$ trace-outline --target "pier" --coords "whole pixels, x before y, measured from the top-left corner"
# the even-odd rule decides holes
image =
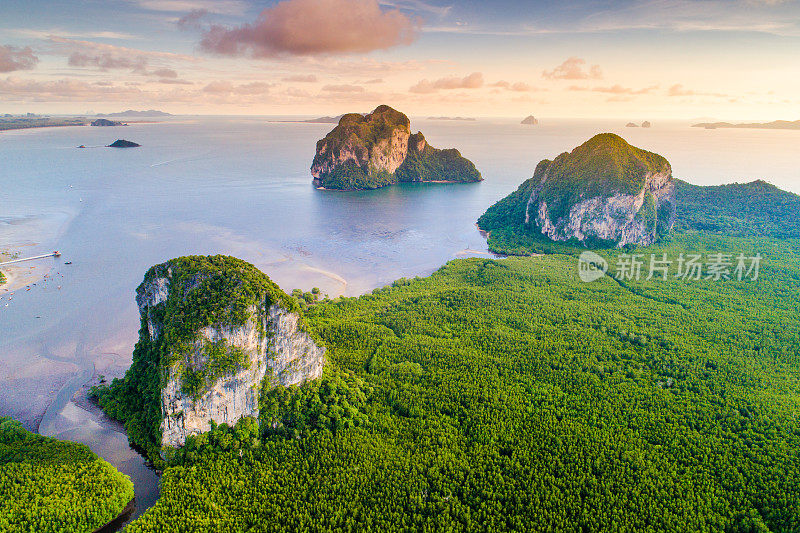
[[[50,257],[58,257],[62,254],[58,251],[54,251],[54,252],[47,254],[30,257],[24,258],[15,259],[8,261],[0,263],[0,267],[6,266],[18,263],[34,260]]]

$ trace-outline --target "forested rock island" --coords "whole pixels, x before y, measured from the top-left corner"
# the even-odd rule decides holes
[[[421,132],[411,135],[410,121],[406,115],[383,104],[367,115],[355,113],[343,115],[334,129],[318,142],[311,170],[315,185],[322,188],[347,190],[374,189],[402,182],[437,182],[460,183],[481,181],[482,177],[473,163],[465,158],[455,149],[437,149],[429,145]]]
[[[588,246],[611,245],[620,247],[630,244],[649,245],[672,229],[675,208],[674,199],[675,184],[670,165],[662,156],[632,146],[619,136],[605,132],[594,137],[570,152],[563,153],[552,160],[543,160],[537,166],[532,178],[523,183],[516,191],[490,208],[478,222],[482,229],[489,231],[503,227],[525,227],[527,231],[542,235],[553,241],[573,242]]]

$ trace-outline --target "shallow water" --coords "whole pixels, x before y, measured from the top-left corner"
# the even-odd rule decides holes
[[[675,176],[700,185],[763,179],[800,193],[799,155],[800,131],[704,130],[677,123],[657,124],[651,129],[628,129],[619,122],[547,121],[533,128],[511,121],[443,122],[414,120],[434,147],[456,146],[484,173],[485,182],[465,185],[411,184],[364,192],[319,191],[312,187],[309,171],[316,141],[331,129],[329,124],[274,123],[262,118],[176,118],[159,124],[141,124],[120,128],[54,128],[0,133],[0,250],[18,251],[27,256],[60,249],[63,256],[27,264],[28,273],[49,271],[30,291],[18,290],[12,299],[0,288],[0,414],[17,417],[30,428],[89,444],[95,451],[136,479],[140,512],[156,499],[158,479],[128,447],[124,436],[69,400],[91,375],[121,376],[129,364],[139,325],[133,293],[149,266],[183,254],[231,254],[255,263],[285,289],[320,287],[323,293],[357,295],[401,277],[428,274],[450,259],[486,252],[486,244],[473,225],[480,214],[531,175],[537,162],[572,148],[596,133],[614,130],[633,144],[663,154],[672,164]],[[141,148],[123,150],[100,147],[121,137],[141,143]]]

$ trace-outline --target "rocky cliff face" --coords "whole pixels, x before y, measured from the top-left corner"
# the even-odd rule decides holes
[[[217,256],[213,258],[192,257],[174,260],[153,268],[137,291],[137,301],[144,325],[139,342],[159,355],[160,376],[161,446],[177,447],[184,444],[187,437],[209,431],[212,423],[233,425],[243,417],[259,417],[259,395],[264,387],[294,385],[321,376],[324,362],[324,349],[318,346],[304,329],[300,315],[293,310],[292,300],[259,271],[243,261]]]
[[[428,145],[421,133],[411,135],[409,117],[383,104],[367,115],[353,114],[343,115],[336,127],[317,143],[315,156],[312,164],[311,171],[316,186],[332,189],[373,189],[404,181],[478,181],[482,178],[473,164],[461,156],[457,150],[439,150]]]
[[[535,224],[543,234],[556,241],[610,241],[621,247],[627,244],[652,244],[660,235],[672,228],[675,216],[674,202],[675,184],[669,163],[662,157],[631,146],[620,137],[612,134],[601,134],[567,154],[562,154],[552,162],[544,161],[540,164],[534,177],[534,186],[526,207],[525,224]]]
[[[529,231],[540,233],[555,241],[578,241],[584,245],[611,244],[621,247],[630,244],[650,245],[672,228],[675,221],[675,183],[669,163],[661,156],[632,146],[619,136],[610,133],[597,135],[571,152],[561,154],[553,160],[543,160],[537,166],[534,176],[513,193],[490,208],[479,222],[484,229],[491,230],[501,226],[524,226]]]

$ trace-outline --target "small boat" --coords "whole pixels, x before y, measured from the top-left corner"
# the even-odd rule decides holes
[[[63,264],[67,265],[71,265],[73,263],[70,261],[66,262]]]
[[[53,256],[56,257],[60,257],[61,255],[60,251],[57,250],[53,252]]]
[[[86,148],[86,147],[85,145],[81,145],[77,148]]]

